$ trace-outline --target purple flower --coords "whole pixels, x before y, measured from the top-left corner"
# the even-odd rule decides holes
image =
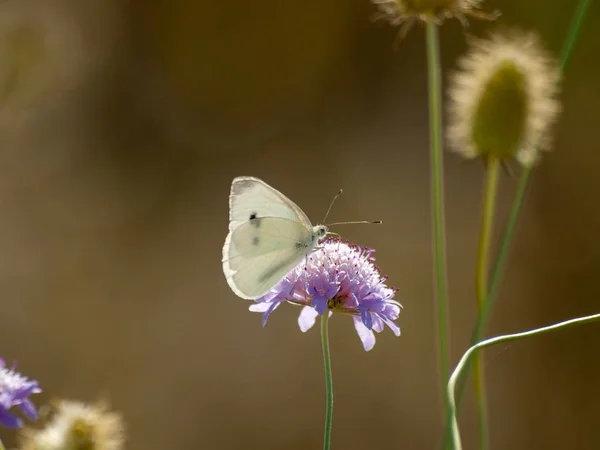
[[[0,358],[0,424],[12,428],[19,428],[23,426],[22,420],[8,411],[14,407],[18,407],[25,416],[32,420],[37,419],[37,412],[35,407],[28,397],[32,394],[40,393],[41,391],[37,381],[30,380],[18,373],[12,368],[6,368],[4,360]]]
[[[400,336],[400,329],[394,321],[399,317],[401,305],[392,299],[396,291],[386,286],[387,277],[382,277],[379,268],[373,264],[375,260],[371,255],[375,250],[362,248],[337,239],[328,239],[321,243],[321,248],[310,255],[307,259],[292,270],[267,294],[255,300],[256,304],[250,305],[250,311],[263,312],[263,327],[269,316],[282,302],[286,302],[303,306],[298,319],[300,330],[305,332],[315,324],[316,317],[328,311],[330,315],[334,312],[345,314],[353,318],[355,328],[367,352],[375,346],[375,336],[373,331],[381,332],[386,324],[396,336]]]

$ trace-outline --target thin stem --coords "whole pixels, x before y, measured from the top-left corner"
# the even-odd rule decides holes
[[[472,356],[485,347],[538,335],[574,325],[592,322],[600,320],[600,313],[588,316],[572,319],[548,326],[523,332],[495,337],[480,342],[467,350],[460,360],[450,378],[447,389],[448,404],[449,404],[451,416],[451,431],[453,446],[454,450],[462,450],[462,446],[457,419],[457,405],[455,397],[455,387],[458,380],[465,377],[461,377],[462,372],[467,368]]]
[[[427,22],[426,27],[428,69],[430,147],[433,221],[433,237],[435,268],[435,284],[437,304],[438,350],[438,355],[440,378],[443,394],[449,375],[449,357],[448,308],[445,237],[443,174],[443,161],[441,103],[441,70],[438,31],[437,24]],[[444,414],[448,411],[445,394],[443,396]]]
[[[326,392],[326,412],[325,419],[324,442],[324,450],[330,450],[330,443],[332,424],[333,402],[333,386],[330,354],[328,334],[328,325],[329,311],[326,311],[321,317],[321,335],[323,355],[325,376]]]
[[[489,157],[484,188],[482,213],[476,273],[476,292],[478,312],[480,316],[487,303],[488,278],[490,251],[495,208],[498,186],[498,180],[500,168],[500,161],[494,157]],[[482,357],[478,354],[474,356],[473,378],[478,411],[479,427],[480,450],[488,449],[488,434],[487,407],[484,372]]]
[[[585,17],[592,2],[591,0],[580,0],[577,8],[571,21],[569,31],[561,50],[559,61],[559,71],[562,78],[563,74],[572,54],[576,43],[580,35]]]
[[[525,168],[522,173],[501,241],[499,251],[492,269],[488,289],[487,301],[477,318],[477,322],[472,334],[471,343],[473,346],[482,339],[484,330],[495,300],[505,261],[508,254],[510,243],[514,234],[516,224],[532,174],[532,168]],[[582,27],[588,9],[591,4],[591,0],[580,0],[571,22],[569,30],[560,54],[559,65],[559,74],[563,75],[569,62]],[[466,383],[466,376],[459,378],[456,391],[456,404],[459,408]],[[450,429],[447,421],[444,441],[448,440]],[[470,368],[471,360],[468,360],[468,367],[467,374]]]
[[[480,232],[476,276],[476,283],[477,305],[479,311],[483,310],[487,300],[488,280],[489,261],[492,233],[496,199],[497,195],[500,164],[499,160],[494,157],[489,157],[484,188],[483,203]]]
[[[5,448],[3,444],[1,438],[0,440],[0,450],[5,450]]]

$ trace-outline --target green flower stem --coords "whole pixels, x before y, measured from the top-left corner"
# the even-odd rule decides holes
[[[561,78],[564,74],[565,69],[569,61],[576,43],[582,30],[583,23],[588,10],[592,2],[591,0],[580,0],[577,8],[572,19],[567,37],[564,42],[560,55],[559,62],[559,69]]]
[[[472,358],[479,350],[497,344],[499,344],[543,334],[574,325],[593,322],[600,320],[600,313],[588,316],[572,319],[544,327],[518,333],[505,335],[492,338],[482,341],[468,349],[460,360],[450,378],[447,389],[447,400],[450,408],[451,418],[451,432],[453,447],[456,450],[462,450],[462,446],[457,419],[457,406],[455,396],[455,387],[459,379],[464,378],[460,376],[464,372]]]
[[[501,241],[499,251],[492,269],[488,289],[487,301],[477,318],[477,322],[472,335],[471,344],[474,345],[482,339],[484,330],[495,300],[503,266],[508,254],[509,247],[526,192],[530,183],[532,172],[532,168],[526,168],[522,173]],[[571,22],[569,30],[560,54],[559,65],[559,71],[562,77],[569,61],[580,33],[587,12],[592,0],[580,0]],[[456,392],[456,406],[459,408],[466,383],[466,377],[461,377],[458,382]],[[448,442],[450,433],[450,423],[446,422],[445,442]],[[467,367],[466,374],[470,369],[471,359]]]
[[[330,450],[330,445],[332,424],[333,402],[333,387],[330,352],[328,334],[328,325],[329,311],[326,311],[321,317],[321,335],[323,355],[326,387],[326,411],[324,437],[324,450]]]
[[[430,146],[433,222],[433,237],[435,268],[435,283],[437,304],[438,354],[440,377],[443,394],[449,375],[449,357],[448,308],[445,237],[444,210],[443,170],[443,159],[441,105],[441,70],[438,31],[437,24],[427,22],[426,30],[428,69]],[[445,394],[443,396],[444,414],[448,411]]]
[[[0,450],[5,450],[5,448],[0,438]]]
[[[482,207],[482,212],[476,273],[476,292],[478,312],[481,316],[487,302],[489,264],[492,235],[500,165],[498,158],[491,156],[488,160]],[[478,411],[480,450],[486,450],[488,446],[487,408],[483,362],[481,356],[478,354],[474,356],[473,377]]]

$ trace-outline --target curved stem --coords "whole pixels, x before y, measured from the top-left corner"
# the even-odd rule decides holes
[[[427,22],[426,27],[428,67],[429,113],[431,174],[432,189],[433,229],[433,237],[435,268],[435,280],[437,312],[437,319],[438,355],[440,378],[443,394],[449,375],[449,359],[448,308],[445,235],[444,210],[443,164],[442,129],[441,69],[438,32],[437,24]],[[445,395],[443,398],[444,414],[448,411]]]
[[[328,333],[328,325],[329,311],[326,311],[321,317],[321,336],[323,355],[325,376],[326,392],[326,411],[324,437],[324,450],[330,450],[330,443],[332,424],[333,402],[333,387],[329,344]]]
[[[588,316],[572,319],[544,327],[523,332],[495,337],[482,341],[468,349],[460,360],[450,378],[447,389],[448,402],[450,409],[452,442],[454,450],[462,450],[462,446],[457,419],[457,405],[455,397],[455,387],[459,379],[463,378],[461,375],[467,367],[472,358],[480,349],[497,344],[504,343],[546,333],[574,325],[592,322],[600,320],[600,313]]]
[[[482,339],[484,330],[495,300],[504,265],[515,229],[517,220],[532,176],[532,168],[527,168],[523,170],[504,231],[502,235],[499,250],[492,268],[488,288],[487,300],[481,312],[478,316],[476,324],[472,334],[471,342],[473,346]],[[569,61],[580,33],[587,12],[592,0],[580,0],[571,22],[569,30],[560,54],[559,65],[559,70],[562,77]],[[461,402],[466,380],[466,376],[458,380],[456,392],[456,404],[458,409]],[[447,422],[445,437],[445,442],[449,434],[449,423]],[[471,360],[467,362],[470,369]]]
[[[478,312],[480,316],[487,303],[488,276],[490,251],[493,227],[494,215],[497,193],[500,162],[496,157],[489,157],[483,194],[482,211],[476,272],[476,292]],[[483,362],[481,357],[478,353],[474,358],[473,378],[478,411],[480,448],[482,450],[488,449],[487,406]]]

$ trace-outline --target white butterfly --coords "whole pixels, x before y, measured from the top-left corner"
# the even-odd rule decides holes
[[[235,294],[246,299],[256,299],[267,293],[292,269],[317,248],[319,240],[328,235],[328,228],[324,225],[313,226],[304,212],[293,202],[284,195],[261,180],[253,177],[237,177],[232,182],[229,200],[229,231],[223,247],[223,270],[228,283]]]

